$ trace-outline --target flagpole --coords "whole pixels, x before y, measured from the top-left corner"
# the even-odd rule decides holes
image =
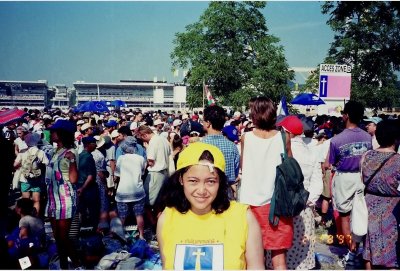
[[[203,96],[202,94],[203,98],[203,104],[202,102],[203,106],[203,110],[205,107],[205,102],[204,104],[205,96],[205,81],[203,78]]]

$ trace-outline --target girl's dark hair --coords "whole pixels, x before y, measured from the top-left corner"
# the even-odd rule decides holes
[[[375,134],[377,140],[380,146],[384,148],[389,147],[395,144],[395,148],[397,149],[400,137],[400,130],[398,124],[398,122],[394,120],[383,120],[377,124],[377,126]]]
[[[164,184],[160,192],[159,198],[158,198],[156,203],[161,210],[167,207],[173,207],[177,209],[180,213],[187,213],[190,209],[190,202],[186,198],[184,194],[183,187],[180,182],[180,180],[190,167],[186,167],[175,172]],[[212,209],[218,214],[222,213],[229,208],[230,202],[228,196],[228,189],[229,187],[225,173],[219,169],[215,168],[219,177],[219,186],[216,197],[211,205]],[[207,160],[213,162],[214,160],[212,154],[207,150],[200,156],[199,160]]]
[[[75,143],[74,133],[72,132],[67,131],[63,129],[55,129],[54,132],[56,132],[59,139],[61,141],[65,148],[73,148],[75,147]]]
[[[267,130],[267,131],[275,129],[276,118],[277,118],[276,112],[276,108],[272,100],[266,97],[257,97],[252,103],[252,105],[250,111],[250,117],[253,122],[254,126],[262,130]]]
[[[174,150],[179,147],[183,148],[183,141],[181,137],[179,135],[175,134],[172,142],[172,146],[173,150]]]

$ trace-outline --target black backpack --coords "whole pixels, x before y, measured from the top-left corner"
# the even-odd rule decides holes
[[[270,208],[269,221],[272,225],[277,226],[279,221],[279,217],[293,217],[299,215],[305,208],[308,200],[309,192],[305,190],[303,182],[304,178],[302,171],[297,161],[292,157],[288,157],[286,147],[286,136],[285,132],[281,131],[281,134],[284,146],[284,153],[281,155],[282,159],[282,163],[276,167],[276,172],[275,187],[271,202]]]

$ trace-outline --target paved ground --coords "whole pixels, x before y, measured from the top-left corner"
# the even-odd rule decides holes
[[[326,230],[318,229],[317,228],[316,249],[316,260],[317,264],[316,269],[329,270],[343,270],[344,268],[338,264],[339,261],[342,256],[347,253],[346,247],[339,245],[333,245],[335,244],[328,245],[326,240],[327,232]]]

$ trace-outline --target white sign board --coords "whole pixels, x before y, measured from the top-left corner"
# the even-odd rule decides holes
[[[343,99],[350,99],[351,83],[351,66],[346,65],[332,64],[320,64],[319,90],[319,94],[320,98],[325,99],[336,99],[334,100]]]
[[[186,103],[186,86],[174,86],[173,91],[173,102],[176,103]]]
[[[164,90],[162,89],[154,89],[153,96],[153,103],[158,104],[163,104],[164,102]]]

